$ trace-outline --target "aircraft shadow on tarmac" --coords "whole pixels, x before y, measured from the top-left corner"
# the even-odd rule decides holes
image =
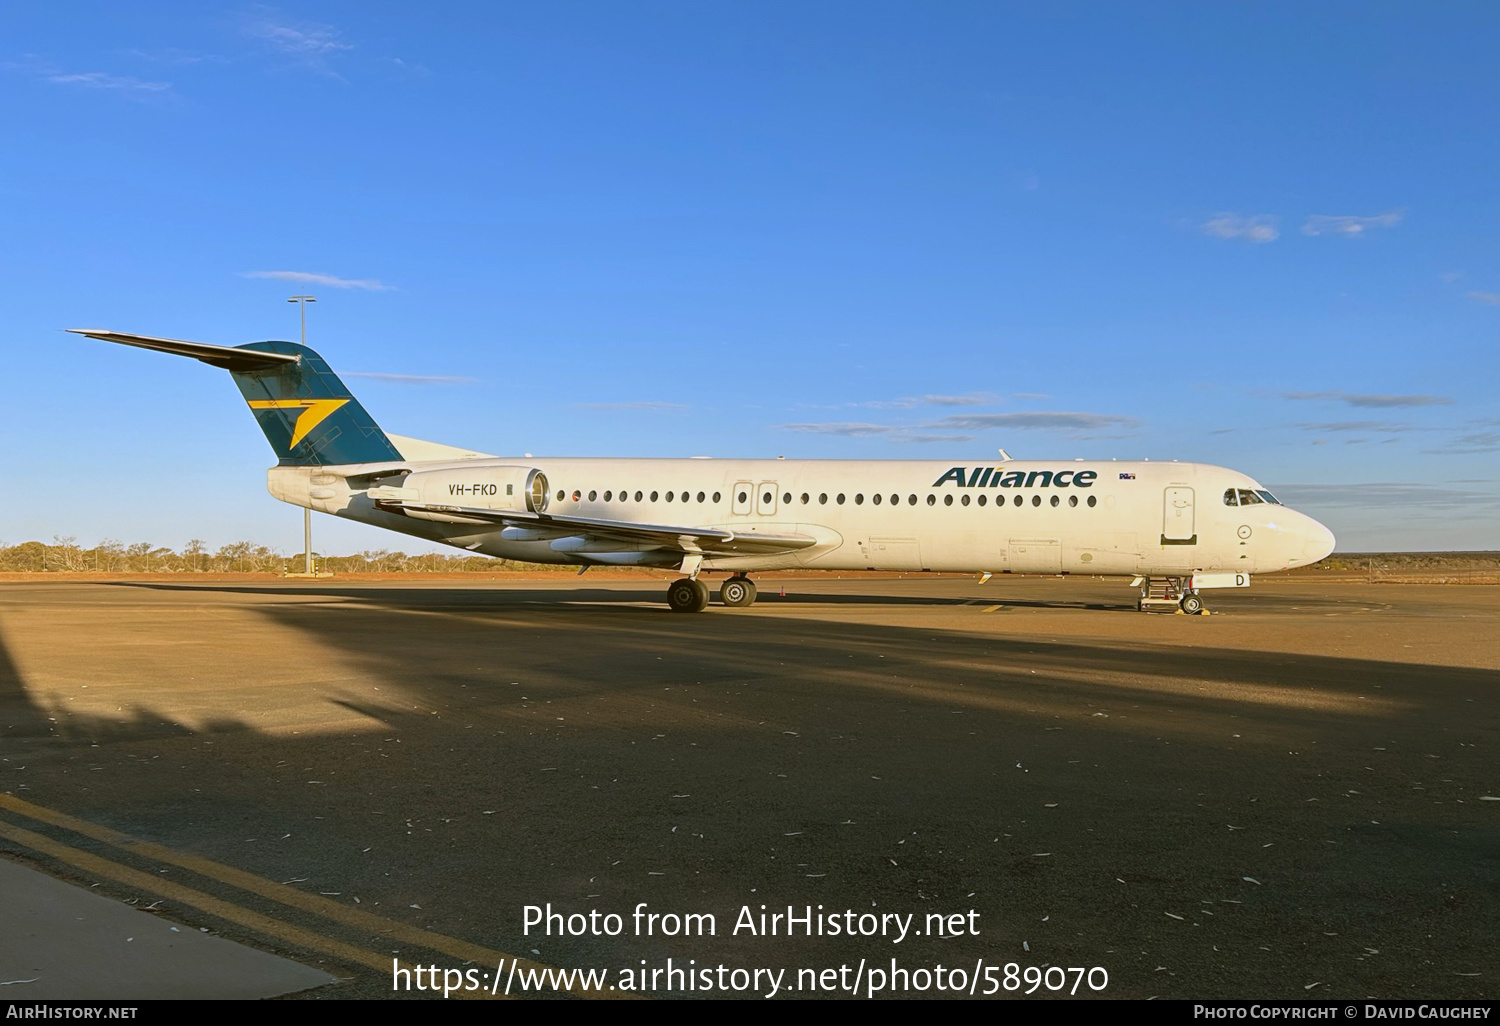
[[[657,590],[560,592],[538,589],[157,586],[150,617],[160,630],[264,629],[266,642],[312,653],[302,679],[280,669],[282,692],[222,687],[219,718],[191,727],[147,703],[111,718],[36,700],[0,633],[0,788],[277,879],[312,877],[307,889],[379,896],[382,913],[507,950],[528,950],[515,914],[523,900],[732,909],[757,885],[777,902],[824,902],[831,908],[991,901],[994,925],[977,944],[1011,959],[1044,916],[1069,924],[1050,944],[1061,964],[1094,964],[1100,940],[1140,955],[1144,993],[1246,996],[1308,968],[1356,993],[1393,993],[1407,966],[1433,992],[1469,981],[1426,973],[1424,958],[1492,964],[1500,896],[1493,887],[1494,831],[1458,827],[1432,810],[1438,776],[1480,782],[1493,773],[1486,749],[1466,746],[1500,671],[1324,655],[1215,649],[1206,644],[998,635],[977,609],[971,629],[846,622],[806,615],[676,615],[656,608]],[[258,729],[255,702],[294,689],[338,726],[295,735]],[[1238,954],[1226,962],[1202,954],[1214,919],[1192,934],[1159,910],[1185,914],[1182,896],[1236,899],[1217,908]],[[539,945],[560,964],[683,950],[583,937]],[[190,672],[214,692],[212,645],[163,650],[159,689]],[[1185,993],[1152,972],[1157,964],[1191,965],[1211,962]],[[201,617],[205,590],[231,594],[235,621]],[[1361,944],[1399,954],[1386,963],[1356,963]],[[732,958],[739,947],[692,948],[692,955]],[[1318,949],[1288,945],[1287,937],[1317,937]]]
[[[660,586],[652,585],[608,589],[584,587],[532,588],[506,583],[495,587],[469,586],[460,588],[342,587],[335,585],[245,585],[128,581],[100,582],[103,586],[172,591],[211,591],[230,594],[304,596],[308,595],[359,600],[379,592],[387,602],[414,601],[419,604],[549,607],[563,611],[582,605],[594,607],[611,605],[641,613],[667,613]],[[853,593],[800,591],[797,580],[765,583],[757,605],[896,607],[995,605],[1025,609],[1071,609],[1138,614],[1135,591],[1123,586],[1116,588],[1118,599],[1037,598],[1014,595],[998,580],[963,596],[937,596],[881,592],[873,581],[871,591]],[[1346,600],[1317,595],[1258,592],[1251,593],[1213,592],[1208,595],[1210,608],[1248,612],[1285,613],[1313,610],[1334,611],[1351,608]],[[725,610],[718,604],[716,582],[712,582],[710,612],[733,615],[739,611]],[[771,590],[787,584],[785,595]]]
[[[107,586],[182,591],[205,589],[217,592],[259,595],[277,594],[289,596],[312,595],[358,600],[376,592],[398,596],[395,601],[415,601],[422,604],[479,604],[497,606],[543,606],[563,608],[610,605],[638,612],[669,612],[664,601],[665,587],[641,582],[638,587],[595,588],[587,587],[530,588],[504,582],[493,587],[471,586],[450,588],[356,587],[272,584],[263,586],[194,584],[135,581],[102,582]],[[771,591],[773,584],[765,585],[759,601],[767,605],[785,603],[847,605],[960,606],[976,600],[964,597],[863,593],[857,594],[789,592],[784,597]],[[711,611],[728,612],[717,604],[717,582],[711,582]]]
[[[1450,690],[1500,684],[1500,672],[1459,667],[1404,664],[1326,655],[1222,650],[1199,644],[996,636],[989,621],[976,620],[971,628],[900,626],[775,616],[773,603],[973,606],[974,599],[896,595],[812,595],[767,599],[766,616],[719,610],[693,617],[671,614],[648,591],[440,588],[244,587],[111,582],[108,587],[323,599],[316,602],[270,602],[252,608],[269,623],[304,635],[361,666],[373,680],[389,679],[433,702],[475,699],[454,689],[493,685],[496,675],[554,680],[559,696],[617,694],[657,683],[664,660],[689,664],[699,682],[837,669],[838,687],[944,706],[1041,718],[1130,702],[1134,729],[1155,731],[1157,716],[1171,718],[1179,730],[1197,714],[1216,731],[1226,717],[1279,718],[1293,711],[1312,720],[1364,722],[1415,714]],[[63,733],[74,738],[181,735],[194,731],[148,708],[96,721],[34,706],[0,640],[0,701],[15,710],[2,724],[6,732]],[[205,728],[220,733],[254,728],[233,713]],[[1262,596],[1250,608],[1261,609],[1269,598],[1307,610],[1313,596]],[[482,653],[490,666],[502,655],[507,667],[477,673],[473,653]],[[1084,604],[1006,602],[1005,607],[1086,608]],[[546,694],[549,684],[536,682],[530,689]]]

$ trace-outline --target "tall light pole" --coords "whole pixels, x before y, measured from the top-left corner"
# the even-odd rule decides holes
[[[306,329],[305,310],[307,302],[316,302],[316,297],[308,295],[300,295],[288,298],[287,303],[298,303],[301,315],[301,343],[305,346],[306,338]]]
[[[311,532],[311,508],[304,507],[304,573],[310,576],[314,573]],[[306,304],[310,302],[316,302],[316,297],[308,295],[298,295],[288,299],[287,302],[299,304],[301,328],[301,344],[305,346],[306,340]]]

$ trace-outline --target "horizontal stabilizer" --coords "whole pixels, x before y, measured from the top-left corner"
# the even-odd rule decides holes
[[[90,329],[65,329],[70,332],[101,340],[195,358],[208,364],[233,371],[252,371],[268,369],[299,361],[300,357],[294,354],[267,352],[228,347],[196,342]]]
[[[317,466],[399,462],[405,459],[317,352],[296,342],[268,340],[235,347],[92,329],[66,329],[70,332],[101,340],[188,357],[228,370],[282,466]]]

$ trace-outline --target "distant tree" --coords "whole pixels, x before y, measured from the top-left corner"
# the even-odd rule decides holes
[[[190,540],[179,555],[170,548],[139,541],[128,546],[107,538],[87,550],[78,546],[75,536],[54,536],[51,545],[35,541],[9,546],[0,543],[0,571],[17,572],[97,571],[102,572],[283,572],[300,568],[300,555],[292,558],[274,549],[248,541],[232,542],[211,553],[200,538]],[[564,568],[499,559],[471,554],[422,553],[415,555],[381,549],[340,556],[317,556],[319,568],[337,573],[388,572],[491,572],[501,569],[559,570]]]
[[[75,536],[54,536],[53,545],[46,555],[49,557],[46,569],[66,571],[75,571],[83,569],[81,550],[77,546]]]
[[[123,554],[125,565],[124,569],[135,572],[148,571],[152,569],[149,557],[152,547],[149,543],[138,542],[125,547]]]
[[[368,550],[360,554],[364,562],[366,569],[372,572],[390,572],[402,570],[408,558],[404,553],[385,550]]]
[[[274,550],[262,545],[252,547],[245,558],[251,570],[258,572],[284,571],[286,561],[284,557]]]
[[[242,541],[224,545],[212,558],[211,569],[221,572],[243,572],[248,570],[250,557],[253,547],[249,542]]]
[[[114,539],[104,539],[94,549],[85,554],[85,567],[90,566],[95,572],[113,572],[126,571],[130,569],[122,543]]]
[[[13,572],[39,572],[45,568],[46,547],[42,542],[30,541],[0,550],[0,569]]]

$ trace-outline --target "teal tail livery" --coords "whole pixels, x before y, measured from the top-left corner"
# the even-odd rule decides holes
[[[67,329],[87,337],[190,357],[229,371],[282,466],[325,466],[400,461],[403,457],[354,396],[316,352],[295,342],[267,341],[232,347],[87,329]]]

